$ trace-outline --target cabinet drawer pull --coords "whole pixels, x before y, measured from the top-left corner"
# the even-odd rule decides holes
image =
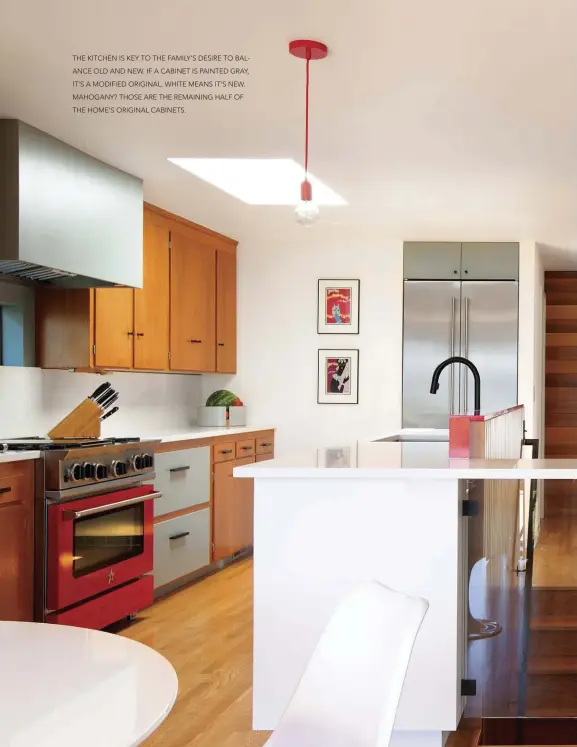
[[[169,468],[169,472],[179,472],[188,470],[191,468],[190,465],[184,465],[186,466],[181,466],[177,467]]]
[[[5,494],[11,492],[11,487],[3,487],[5,488],[0,488],[0,494]]]
[[[218,346],[224,347],[222,346],[226,345],[224,343],[220,343],[219,341]]]
[[[136,333],[137,338],[138,337],[140,337],[144,336],[144,333]]]
[[[241,446],[240,449],[246,451],[252,450],[252,446]]]
[[[230,449],[226,450],[221,450],[219,453],[223,455],[227,454],[231,454],[232,452],[232,450]]]
[[[264,447],[268,447],[273,445],[272,442],[261,442],[261,446]]]
[[[184,531],[186,532],[181,532],[177,534],[170,536],[169,535],[169,540],[174,540],[182,538],[187,536],[191,533],[188,531]]]
[[[191,343],[202,343],[202,340],[196,339],[189,339],[191,340],[187,340]]]
[[[127,335],[130,336],[134,336],[135,332],[134,334],[134,331],[131,331],[127,332]]]

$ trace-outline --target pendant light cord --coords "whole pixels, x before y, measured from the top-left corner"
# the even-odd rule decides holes
[[[309,133],[309,76],[310,52],[308,52],[306,60],[306,79],[305,102],[305,161],[304,165],[305,175],[305,181],[308,181],[308,155]]]

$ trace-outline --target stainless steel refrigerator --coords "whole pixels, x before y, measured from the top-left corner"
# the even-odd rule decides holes
[[[453,355],[469,358],[479,369],[481,380],[481,413],[489,413],[517,404],[518,362],[518,285],[519,245],[514,243],[439,243],[407,242],[404,247],[403,407],[403,428],[447,428],[449,415],[473,413],[473,380],[471,372],[464,365],[452,364],[442,373],[438,393],[430,394],[431,377],[434,369],[443,360]]]

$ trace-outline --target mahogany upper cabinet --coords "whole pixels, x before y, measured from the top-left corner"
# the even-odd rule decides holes
[[[58,289],[42,288],[38,290],[36,300],[38,365],[45,368],[73,368],[79,370],[124,370],[234,373],[236,369],[236,242],[223,236],[150,205],[144,206],[143,288]]]
[[[150,211],[145,211],[144,220],[143,288],[134,291],[134,369],[163,370],[168,369],[170,288],[169,224]]]
[[[170,366],[172,370],[183,371],[214,372],[216,367],[216,251],[213,246],[200,242],[194,232],[184,227],[174,226],[171,231],[170,261],[171,287],[170,310],[171,319],[170,328]]]
[[[134,349],[134,290],[127,288],[95,289],[95,307],[94,364],[97,368],[128,369],[132,368]]]
[[[236,286],[237,282],[236,267],[236,253],[222,249],[217,251],[216,264],[216,338],[217,342],[216,355],[216,371],[220,373],[236,373],[237,348],[236,309]]]
[[[95,342],[94,363],[96,368],[117,369],[164,370],[168,369],[169,337],[169,246],[170,224],[150,211],[144,211],[143,269],[143,289],[117,288],[95,289]]]

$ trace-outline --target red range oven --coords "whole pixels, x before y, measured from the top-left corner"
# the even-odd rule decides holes
[[[47,562],[46,605],[48,610],[62,610],[82,602],[86,603],[101,594],[122,589],[120,598],[125,599],[129,589],[124,589],[125,585],[134,583],[153,571],[153,524],[154,516],[153,501],[158,495],[150,484],[47,506]],[[152,576],[139,583],[138,588],[152,586]],[[126,616],[137,610],[127,609]]]
[[[153,602],[153,559],[154,499],[161,495],[154,489],[154,452],[158,442],[126,439],[60,441],[16,440],[2,445],[9,450],[39,449],[43,452],[45,483],[44,518],[45,536],[45,562],[42,594],[44,602],[42,618],[44,622],[100,629],[126,617],[131,617]]]

